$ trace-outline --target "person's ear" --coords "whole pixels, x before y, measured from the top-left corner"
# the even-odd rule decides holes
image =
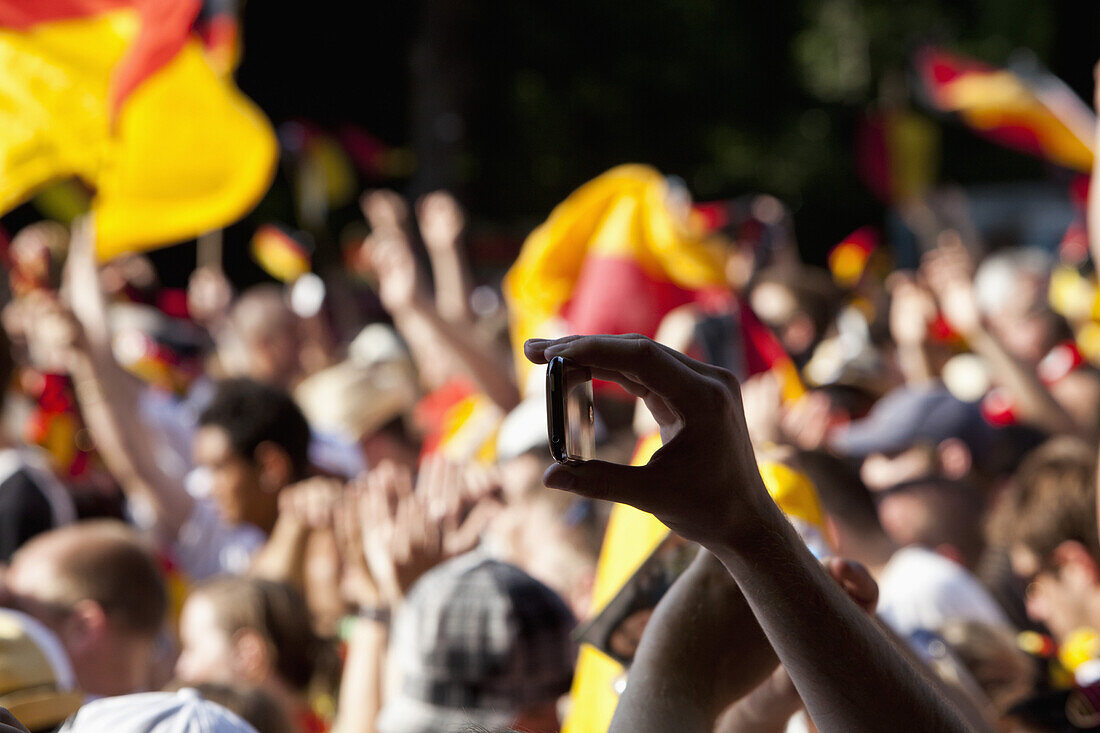
[[[85,654],[95,649],[106,634],[108,629],[108,620],[105,612],[98,602],[90,599],[86,599],[78,602],[74,605],[61,626],[60,633],[66,648],[71,654],[78,655]]]
[[[271,657],[268,645],[260,634],[253,629],[244,628],[235,633],[232,640],[233,647],[234,673],[239,674],[245,682],[255,684],[262,682],[271,670]]]
[[[1056,547],[1052,554],[1052,558],[1061,578],[1078,586],[1095,586],[1100,585],[1100,567],[1093,556],[1083,544],[1075,540],[1065,540]]]
[[[959,480],[965,477],[969,473],[972,466],[972,455],[966,444],[958,438],[948,438],[938,444],[937,449],[937,456],[943,476],[950,480]]]
[[[264,441],[257,446],[254,453],[254,459],[258,474],[260,487],[264,490],[270,492],[276,492],[292,481],[293,475],[293,469],[289,455],[282,447],[270,441]]]

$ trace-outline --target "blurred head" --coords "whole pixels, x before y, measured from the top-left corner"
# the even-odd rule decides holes
[[[952,482],[930,481],[909,484],[881,494],[877,499],[881,524],[893,541],[901,546],[918,545],[934,551],[970,569],[975,568],[984,547],[982,536],[982,518],[983,504],[980,494],[971,487]]]
[[[167,597],[163,578],[151,553],[141,542],[135,532],[118,521],[99,521],[79,523],[38,535],[15,554],[6,577],[8,598],[7,604],[36,618],[57,635],[69,656],[79,684],[86,693],[97,695],[120,695],[146,688],[155,654],[155,643],[167,613]]]
[[[195,686],[203,699],[218,704],[241,718],[261,733],[293,733],[295,729],[280,709],[274,697],[264,692],[261,688],[250,686],[203,683]]]
[[[826,525],[829,535],[828,540],[840,556],[874,562],[856,549],[889,545],[889,539],[882,528],[872,496],[854,469],[844,461],[824,451],[799,451],[790,462],[793,467],[807,476],[816,488],[819,500],[826,516]]]
[[[788,353],[799,363],[809,358],[815,345],[823,336],[835,317],[841,303],[839,292],[827,272],[818,268],[798,267],[775,267],[763,270],[753,282],[748,300],[753,310],[777,335]]]
[[[994,721],[999,720],[1013,705],[1029,695],[1034,689],[1034,668],[1032,660],[1019,648],[1013,635],[1004,628],[969,620],[953,620],[938,629],[939,635],[966,669],[984,696],[985,700],[974,700],[981,708],[991,707],[990,714]]]
[[[235,376],[244,376],[288,390],[301,372],[300,353],[299,320],[287,305],[281,287],[273,284],[257,285],[244,292],[234,304],[228,319],[228,330],[220,344],[222,353],[226,356],[227,367]]]
[[[293,690],[303,691],[312,679],[319,643],[311,628],[309,614],[303,599],[293,588],[284,584],[252,578],[225,577],[212,580],[197,587],[188,598],[182,609],[180,621],[181,652],[177,662],[176,675],[181,682],[190,684],[207,683],[226,685],[245,684],[264,687],[274,679]]]
[[[989,532],[991,542],[1008,549],[1014,573],[1027,583],[1027,611],[1031,618],[1044,624],[1059,639],[1084,625],[1100,629],[1100,548],[1098,544],[1095,487],[1096,468],[1094,448],[1083,441],[1071,438],[1055,438],[1032,452],[1021,465],[1012,484],[1000,498],[990,519]]]
[[[975,286],[978,303],[992,331],[1016,357],[1034,365],[1057,342],[1060,318],[1049,308],[1046,289],[1053,261],[1048,254],[1035,248],[1014,248],[992,254],[981,263],[975,275]]]
[[[510,725],[526,730],[558,731],[556,702],[570,687],[576,649],[570,635],[576,620],[558,595],[516,567],[470,552],[436,568],[417,581],[395,620],[389,658],[400,678],[398,691],[388,698],[376,724],[380,733],[435,733],[467,730],[472,723],[494,729]]]
[[[230,523],[250,523],[270,532],[277,515],[278,494],[284,486],[305,477],[309,471],[308,452],[310,429],[298,407],[284,391],[246,379],[231,379],[220,383],[213,399],[199,419],[200,426],[193,443],[194,462],[210,471],[212,495],[222,517]]]
[[[918,387],[900,387],[878,401],[865,418],[852,423],[831,440],[833,449],[844,455],[862,459],[860,474],[868,488],[877,491],[915,480],[932,479],[960,480],[973,476],[974,461],[984,459],[993,441],[993,430],[983,418],[978,405],[960,401],[941,386]]]

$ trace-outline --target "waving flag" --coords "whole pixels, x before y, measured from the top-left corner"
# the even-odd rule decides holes
[[[687,216],[677,217],[670,206],[667,182],[656,169],[641,165],[622,165],[607,172],[579,188],[553,210],[547,220],[529,235],[514,266],[507,272],[503,288],[511,316],[513,344],[517,355],[522,355],[522,343],[529,337],[550,335],[548,324],[558,320],[570,333],[618,333],[637,332],[652,336],[665,312],[692,301],[695,291],[710,287],[725,287],[723,247],[688,229]],[[528,363],[520,356],[516,364]]]
[[[93,201],[100,258],[176,242],[233,222],[254,206],[270,184],[277,155],[276,137],[263,114],[212,68],[191,28],[199,10],[199,0],[0,0],[0,180],[0,213],[13,207],[53,180],[79,177],[96,190]]]
[[[959,114],[968,125],[994,142],[1039,157],[1068,168],[1086,172],[1091,170],[1093,158],[1091,142],[1096,122],[1095,116],[1065,85],[1050,74],[1032,68],[1025,76],[1011,70],[999,69],[934,48],[925,48],[916,58],[917,71],[930,104],[941,111]]]

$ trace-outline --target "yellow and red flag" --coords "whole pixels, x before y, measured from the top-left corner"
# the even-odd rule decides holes
[[[503,289],[512,321],[512,336],[518,364],[526,365],[521,346],[527,338],[547,335],[547,324],[556,320],[563,321],[569,333],[641,333],[652,337],[666,312],[694,300],[697,290],[725,286],[724,270],[725,254],[721,245],[689,227],[687,213],[678,217],[670,204],[668,186],[663,176],[652,167],[631,164],[615,167],[577,189],[552,211],[548,219],[528,236],[518,258],[505,277]]]
[[[1095,116],[1065,85],[1047,74],[1034,78],[1026,78],[1010,70],[996,68],[935,48],[925,48],[916,56],[916,68],[928,101],[938,110],[959,114],[968,125],[984,136],[1002,145],[1039,157],[1070,169],[1086,172],[1091,170],[1093,158],[1091,142],[1095,127]]]
[[[878,246],[879,240],[877,229],[872,226],[864,226],[850,234],[830,251],[827,258],[828,268],[836,284],[847,289],[854,287],[861,279],[871,255]]]
[[[191,28],[199,10],[199,0],[0,0],[0,163],[0,213],[20,203],[49,182],[78,176],[93,188],[98,254],[102,258],[176,242],[232,223],[253,207],[271,183],[278,150],[274,133],[263,114],[211,66]]]
[[[939,155],[939,128],[925,117],[906,109],[883,108],[869,110],[860,121],[856,136],[856,165],[860,178],[881,201],[890,204],[918,198],[927,192],[935,181]]]
[[[291,283],[311,270],[311,250],[304,244],[280,226],[272,224],[264,224],[255,231],[250,244],[251,255],[253,259],[265,272],[281,282]]]

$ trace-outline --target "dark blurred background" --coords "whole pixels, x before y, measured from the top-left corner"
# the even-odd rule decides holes
[[[641,3],[565,0],[550,3],[455,0],[355,4],[334,0],[254,0],[243,7],[243,55],[237,82],[278,124],[304,120],[329,130],[350,122],[405,155],[403,168],[358,181],[363,188],[387,184],[412,197],[440,187],[452,188],[470,212],[473,259],[503,266],[513,257],[524,235],[574,188],[617,163],[642,161],[685,180],[697,200],[722,199],[749,192],[772,192],[792,208],[804,257],[821,263],[829,247],[858,226],[883,220],[884,207],[856,174],[856,132],[861,118],[878,105],[902,106],[926,117],[938,131],[936,180],[966,185],[1045,180],[1063,185],[1065,171],[983,140],[957,122],[926,111],[913,94],[909,69],[914,48],[928,41],[1001,67],[1020,49],[1026,49],[1091,104],[1093,65],[1100,56],[1100,3],[1065,0],[807,0],[766,3],[711,0],[651,0]],[[286,166],[270,193],[249,218],[227,231],[227,267],[238,280],[261,278],[242,246],[258,223],[276,220],[297,227]],[[330,211],[318,249],[330,248],[360,215],[353,202]],[[166,250],[156,257],[170,282],[176,269],[189,272],[193,247]]]

